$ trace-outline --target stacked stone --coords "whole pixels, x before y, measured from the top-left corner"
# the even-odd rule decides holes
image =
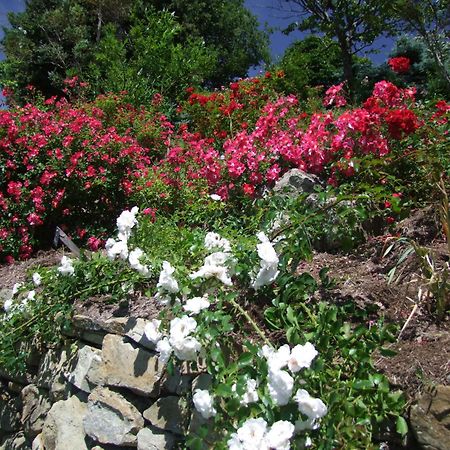
[[[186,368],[170,376],[159,362],[153,345],[144,335],[145,319],[115,318],[104,321],[95,321],[88,317],[79,315],[73,318],[74,332],[68,345],[56,350],[50,350],[41,356],[34,354],[29,363],[29,373],[21,377],[13,376],[0,368],[0,380],[2,391],[0,398],[0,450],[71,450],[123,448],[137,448],[141,450],[158,450],[178,448],[187,433],[193,432],[205,422],[196,412],[190,410],[192,390],[196,388],[207,388],[210,378],[205,374],[191,372]]]

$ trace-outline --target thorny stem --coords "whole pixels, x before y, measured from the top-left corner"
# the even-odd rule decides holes
[[[264,333],[258,326],[256,323],[244,309],[233,299],[228,300],[249,323],[266,344],[272,347],[272,345]]]

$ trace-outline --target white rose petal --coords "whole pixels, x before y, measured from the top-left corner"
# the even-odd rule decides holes
[[[35,285],[36,286],[40,286],[42,282],[42,278],[40,274],[36,272],[32,275],[33,282]]]
[[[161,289],[170,293],[177,293],[179,290],[178,282],[172,275],[175,271],[175,270],[168,261],[163,261],[163,267],[160,273],[159,280],[157,286],[157,288]]]
[[[253,419],[248,419],[237,431],[237,436],[242,443],[244,449],[264,449],[269,448],[265,444],[265,436],[267,428],[267,424],[265,420],[261,418],[257,418]]]
[[[215,416],[217,412],[213,405],[213,399],[207,390],[196,389],[196,390],[193,396],[193,402],[196,409],[202,416],[203,418],[208,419]]]
[[[279,450],[290,450],[290,440],[294,434],[295,428],[293,424],[288,421],[281,420],[274,423],[267,434],[266,437],[267,442],[270,449]]]
[[[69,258],[65,256],[64,255],[61,259],[61,264],[58,268],[57,270],[63,275],[74,275],[74,270],[73,263],[72,259]]]
[[[195,297],[191,299],[188,299],[183,307],[183,309],[191,315],[195,315],[199,313],[201,310],[209,308],[210,304],[210,302],[204,297]]]
[[[292,349],[290,357],[288,361],[288,366],[291,372],[295,373],[299,371],[303,368],[309,368],[313,360],[318,354],[317,350],[315,348],[311,343],[308,342],[304,345],[297,345]]]
[[[283,370],[269,370],[268,379],[268,385],[269,393],[272,399],[277,405],[282,406],[288,404],[291,398],[294,383],[293,379],[289,373]]]
[[[158,341],[156,346],[156,350],[160,353],[159,356],[159,360],[162,364],[166,364],[168,362],[173,351],[173,349],[167,337],[164,337],[164,338]]]
[[[248,379],[247,382],[246,387],[246,391],[241,399],[240,403],[244,405],[247,405],[251,403],[257,402],[259,398],[257,390],[258,384],[257,380],[253,379]]]
[[[295,396],[295,400],[298,405],[299,411],[310,419],[319,419],[326,415],[327,411],[327,408],[323,401],[317,398],[311,397],[307,391],[303,389],[299,389]]]
[[[160,328],[161,321],[156,319],[153,319],[145,325],[144,330],[145,335],[149,341],[150,341],[154,344],[156,344],[163,336],[163,335],[159,330],[159,326]]]

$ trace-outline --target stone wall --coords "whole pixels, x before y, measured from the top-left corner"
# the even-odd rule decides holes
[[[74,316],[74,331],[67,344],[61,348],[48,351],[41,355],[35,351],[28,363],[28,374],[19,377],[12,376],[0,368],[0,450],[51,450],[118,449],[137,448],[141,450],[175,449],[180,447],[187,432],[193,431],[204,422],[200,415],[190,409],[192,392],[196,388],[206,389],[210,381],[207,374],[182,370],[170,376],[159,363],[152,343],[146,339],[143,331],[146,322],[142,319],[116,318],[105,321],[94,321],[87,316]]]

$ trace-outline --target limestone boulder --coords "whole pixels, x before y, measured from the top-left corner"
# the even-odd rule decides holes
[[[28,385],[22,390],[21,395],[23,407],[22,412],[21,421],[25,433],[30,439],[34,438],[42,431],[48,411],[50,410],[51,404],[48,398],[48,394],[44,390],[40,389],[35,385]]]
[[[169,433],[163,432],[157,432],[149,428],[144,428],[140,430],[137,436],[137,450],[170,450],[174,448],[175,440],[174,436]]]
[[[107,388],[102,387],[98,387],[93,390],[88,399],[87,413],[83,421],[84,430],[87,435],[96,441],[102,444],[112,444],[122,446],[137,446],[137,435],[144,425],[144,420],[137,408],[130,403],[121,395]]]
[[[90,383],[129,389],[136,394],[146,396],[157,397],[160,391],[160,382],[165,372],[163,365],[159,364],[157,356],[141,348],[137,348],[120,336],[109,334],[104,338],[101,356],[101,361],[93,361],[92,367],[87,374],[87,379]]]
[[[180,435],[185,433],[186,428],[186,424],[188,420],[188,411],[186,401],[184,398],[175,396],[169,396],[167,397],[161,398],[154,402],[152,406],[143,412],[144,418],[150,422],[155,427],[162,430],[172,432]]]
[[[448,450],[450,447],[450,386],[445,386],[441,385],[427,391],[420,396],[416,404],[411,407],[410,416],[411,427],[419,443],[424,450]]]
[[[83,420],[87,412],[87,405],[76,396],[72,396],[66,400],[62,400],[54,403],[49,412],[45,421],[43,429],[40,435],[40,441],[46,450],[87,450],[83,425]]]

